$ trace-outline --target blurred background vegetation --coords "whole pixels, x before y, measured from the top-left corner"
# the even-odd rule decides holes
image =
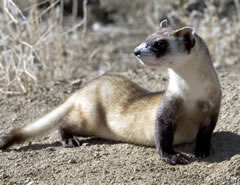
[[[133,1],[125,0],[17,0],[2,0],[0,3],[0,92],[8,94],[19,94],[26,93],[30,86],[51,80],[62,80],[71,79],[88,76],[96,77],[106,72],[119,72],[128,70],[130,66],[140,67],[134,62],[133,50],[147,35],[158,29],[160,21],[167,18],[171,25],[178,27],[185,25],[193,27],[199,35],[205,39],[212,55],[215,67],[220,68],[237,64],[240,60],[240,0],[137,0]]]

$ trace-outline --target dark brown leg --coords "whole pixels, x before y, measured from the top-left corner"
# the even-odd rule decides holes
[[[201,126],[198,133],[196,143],[195,155],[198,157],[206,157],[210,155],[211,149],[211,138],[214,128],[215,128],[218,117],[218,114],[215,114],[217,115],[211,117],[211,119]]]
[[[174,119],[177,113],[177,111],[181,109],[181,100],[177,99],[169,99],[166,95],[163,99],[163,100],[162,104],[160,104],[157,115],[157,117],[155,125],[155,140],[156,148],[162,159],[166,162],[173,165],[180,164],[186,164],[190,163],[188,157],[180,153],[177,153],[173,148],[174,132],[175,134],[177,123],[175,119]]]
[[[65,147],[76,147],[81,146],[81,143],[77,137],[75,137],[71,131],[65,123],[63,123],[60,128],[59,131],[60,129],[61,142],[64,148]]]
[[[169,164],[175,165],[178,164],[187,164],[189,163],[189,159],[184,155],[180,153],[175,152],[173,148],[173,140],[174,134],[176,127],[176,123],[174,120],[170,120],[158,119],[156,123],[155,129],[155,136],[156,148],[163,160]]]

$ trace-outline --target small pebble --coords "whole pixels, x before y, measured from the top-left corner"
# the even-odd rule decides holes
[[[89,143],[82,143],[81,147],[82,146],[89,146]]]
[[[34,184],[34,181],[29,181],[31,182],[27,183],[27,185],[31,185]]]
[[[1,176],[2,179],[4,179],[8,177],[9,177],[6,173],[2,173]]]
[[[78,162],[76,160],[72,158],[73,159],[71,159],[67,162],[70,164],[76,164]]]

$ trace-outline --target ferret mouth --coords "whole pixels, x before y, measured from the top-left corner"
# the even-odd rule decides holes
[[[143,57],[143,58],[144,59],[140,59],[142,58],[140,55],[136,55],[136,58],[142,65],[147,66],[154,66],[159,65],[157,63],[151,60],[147,59]]]

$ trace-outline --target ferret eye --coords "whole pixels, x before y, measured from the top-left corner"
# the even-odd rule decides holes
[[[163,40],[160,40],[156,41],[153,45],[153,46],[155,49],[160,50],[165,49],[167,46],[167,41]]]

